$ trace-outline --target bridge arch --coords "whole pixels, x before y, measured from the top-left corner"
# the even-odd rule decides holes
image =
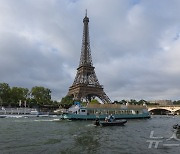
[[[164,115],[171,114],[171,111],[163,108],[159,108],[155,109],[155,108],[148,111],[152,114]]]
[[[159,112],[159,115],[162,111],[163,112],[167,114],[171,114],[175,115],[176,114],[180,115],[180,105],[169,105],[165,106],[149,106],[147,107],[149,112],[153,113],[154,112]]]
[[[160,107],[158,108],[148,108],[149,113],[150,112],[154,110],[163,110],[170,111],[171,113],[172,110],[167,108],[163,108],[162,106],[162,108]]]

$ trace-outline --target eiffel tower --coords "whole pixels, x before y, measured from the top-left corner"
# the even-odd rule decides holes
[[[95,67],[93,67],[92,59],[91,54],[90,46],[89,31],[88,22],[89,24],[89,19],[87,16],[87,12],[86,10],[86,14],[83,20],[84,26],[83,31],[83,35],[81,53],[79,66],[77,69],[77,73],[74,81],[72,85],[69,89],[68,96],[73,96],[74,100],[85,100],[88,102],[90,102],[93,98],[97,97],[104,103],[111,103],[111,101],[104,91],[103,88],[102,84],[101,86],[97,78],[95,71],[94,72]]]

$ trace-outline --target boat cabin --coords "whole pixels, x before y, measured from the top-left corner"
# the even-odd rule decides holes
[[[68,109],[69,113],[83,115],[111,115],[109,114],[117,115],[115,114],[122,115],[130,115],[131,113],[131,115],[135,114],[133,115],[141,114],[145,113],[147,109],[143,108],[143,109],[138,107],[134,108],[130,107],[122,107],[124,106],[119,107],[119,106],[117,107],[113,105],[106,105],[108,104],[104,105],[94,106],[81,107],[78,105],[74,105],[70,108]]]
[[[68,109],[68,112],[71,113],[83,115],[87,115],[87,108],[85,107],[81,107],[78,105],[74,105]]]

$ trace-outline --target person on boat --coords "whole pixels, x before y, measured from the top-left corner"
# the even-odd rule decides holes
[[[96,117],[95,125],[98,126],[100,125],[100,120],[97,118]]]
[[[110,116],[109,114],[108,121],[108,122],[112,122],[116,119],[115,118],[112,114]]]
[[[176,124],[172,127],[175,129],[180,130],[180,125]]]
[[[108,122],[108,117],[105,117],[105,122]]]

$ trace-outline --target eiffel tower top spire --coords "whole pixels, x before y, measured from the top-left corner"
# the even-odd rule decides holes
[[[86,11],[85,15],[87,18],[87,8]]]
[[[92,61],[91,52],[90,45],[89,32],[89,28],[88,24],[89,22],[89,18],[87,16],[87,9],[86,12],[85,16],[83,20],[84,25],[83,32],[82,46],[81,51],[81,55],[80,60],[79,67],[84,66],[93,66]]]

